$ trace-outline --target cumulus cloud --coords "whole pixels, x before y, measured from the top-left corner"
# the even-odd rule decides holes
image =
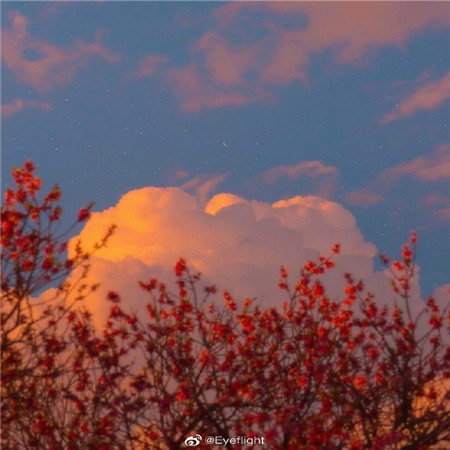
[[[450,294],[450,285],[449,283],[441,285],[435,288],[432,294],[432,296],[437,300],[438,304],[449,305],[449,301],[448,301]]]
[[[39,91],[48,91],[59,85],[64,85],[72,80],[76,71],[86,66],[92,57],[97,56],[111,63],[115,63],[122,59],[120,55],[104,47],[101,41],[101,33],[97,34],[96,40],[92,43],[88,44],[80,40],[74,44],[66,47],[54,45],[49,42],[33,38],[28,31],[30,22],[24,15],[16,11],[10,11],[8,15],[10,26],[2,28],[2,60],[6,68],[14,72],[18,80],[33,87]],[[29,52],[34,53],[35,58],[28,59]]]
[[[42,102],[31,100],[25,100],[20,98],[16,98],[10,102],[2,105],[1,108],[1,113],[3,118],[7,118],[12,116],[27,108],[32,108],[41,110],[46,111],[50,111],[52,108],[51,104],[46,102]]]
[[[369,290],[376,292],[383,303],[393,301],[388,278],[384,272],[375,273],[373,259],[377,251],[374,245],[365,241],[352,214],[339,204],[316,196],[295,197],[270,204],[246,199],[232,194],[222,193],[211,198],[205,206],[200,205],[195,197],[177,188],[163,188],[149,187],[132,191],[124,195],[116,205],[106,210],[94,213],[78,237],[71,241],[71,247],[79,237],[86,248],[102,237],[109,224],[115,223],[119,226],[105,249],[101,249],[92,260],[90,281],[102,283],[100,289],[88,298],[89,307],[95,311],[98,320],[104,318],[109,306],[105,298],[108,290],[117,290],[131,308],[139,310],[145,305],[145,294],[138,287],[136,281],[157,277],[169,283],[173,280],[172,268],[179,257],[183,255],[190,267],[203,273],[205,284],[214,283],[220,289],[229,289],[236,298],[258,297],[265,306],[279,304],[285,296],[277,287],[280,266],[284,264],[295,281],[301,266],[309,259],[315,259],[319,253],[328,254],[336,241],[342,244],[342,254],[337,257],[337,266],[324,280],[333,299],[342,294],[343,274],[348,271],[365,280]],[[414,285],[414,292],[419,298],[419,287]]]
[[[382,118],[381,123],[385,124],[401,118],[409,117],[419,110],[433,110],[439,107],[450,98],[450,71],[448,71],[446,75],[439,80],[425,84],[417,88],[411,95],[406,98],[391,112]]]
[[[445,4],[423,3],[405,4],[401,2],[333,2],[326,5],[315,2],[232,2],[217,8],[213,15],[213,28],[205,33],[191,49],[190,60],[186,66],[169,71],[168,83],[180,102],[181,109],[192,112],[207,108],[226,106],[238,106],[253,102],[272,101],[272,87],[300,81],[305,82],[308,78],[307,72],[311,56],[329,49],[334,60],[339,64],[353,64],[374,51],[388,45],[394,45],[402,49],[411,37],[429,28],[439,29],[448,25],[450,21]],[[438,85],[431,86],[412,101],[413,108],[434,106],[445,89],[445,81]],[[287,16],[296,18],[297,26],[285,27],[282,22]],[[431,93],[436,100],[425,99],[426,95]],[[261,17],[256,19],[259,12]]]

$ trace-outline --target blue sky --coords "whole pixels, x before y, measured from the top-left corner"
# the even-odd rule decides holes
[[[221,191],[268,203],[291,197],[313,195],[338,203],[353,214],[365,239],[375,244],[379,251],[397,255],[410,230],[415,228],[420,238],[418,259],[423,292],[428,295],[435,286],[450,283],[450,186],[449,99],[450,95],[449,40],[450,7],[444,2],[323,3],[115,2],[2,2],[2,185],[10,184],[9,171],[31,157],[48,187],[56,181],[62,188],[67,216],[73,216],[80,206],[95,200],[97,211],[111,207],[128,191],[147,186],[179,186],[204,202]]]

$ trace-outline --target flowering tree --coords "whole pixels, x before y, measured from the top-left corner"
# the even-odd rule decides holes
[[[219,295],[214,286],[203,286],[200,274],[192,272],[181,258],[174,267],[177,278],[174,292],[156,279],[138,282],[148,296],[145,314],[127,311],[117,292],[109,292],[110,314],[102,330],[95,326],[83,300],[95,286],[83,285],[90,255],[78,245],[74,257],[65,257],[65,245],[51,227],[58,222],[61,210],[54,206],[60,195],[56,187],[39,204],[37,197],[39,186],[30,163],[13,173],[18,189],[7,191],[2,214],[2,295],[2,445],[9,449],[180,449],[189,436],[221,436],[226,449],[243,447],[230,439],[239,436],[251,439],[263,436],[270,449],[423,449],[448,444],[450,437],[450,396],[448,389],[450,374],[449,313],[440,309],[431,297],[417,314],[411,309],[410,282],[415,273],[415,235],[405,244],[399,262],[382,257],[392,276],[392,286],[398,303],[384,306],[365,290],[363,282],[346,275],[341,299],[330,300],[321,281],[322,274],[334,267],[333,256],[341,251],[337,244],[329,256],[306,262],[293,283],[285,269],[281,269],[279,287],[287,296],[279,307],[263,308],[254,300],[236,301],[227,291]],[[56,280],[62,280],[52,296],[42,304],[32,295]],[[78,284],[68,285],[65,276],[78,265],[84,268]],[[90,208],[81,210],[79,220],[86,220]],[[212,448],[199,438],[198,448]],[[92,251],[104,244],[111,231]]]
[[[43,448],[41,435],[52,433],[52,425],[46,422],[48,413],[64,407],[62,393],[70,379],[67,362],[72,350],[71,345],[65,338],[66,319],[75,304],[97,287],[85,285],[90,254],[105,244],[114,227],[107,231],[104,238],[89,252],[83,251],[80,242],[76,245],[73,257],[67,258],[67,235],[75,225],[88,219],[93,205],[80,209],[76,222],[65,232],[59,232],[62,209],[58,204],[62,194],[56,184],[41,201],[39,195],[42,180],[34,174],[36,166],[28,160],[22,168],[14,169],[12,173],[16,188],[5,190],[1,213],[1,353],[2,443],[6,448]],[[56,286],[55,294],[45,300],[32,297],[50,286]],[[80,268],[81,274],[77,282],[71,285],[64,280],[76,268]]]

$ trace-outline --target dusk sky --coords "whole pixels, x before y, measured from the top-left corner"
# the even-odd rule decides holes
[[[235,270],[244,273],[249,286],[285,261],[293,271],[319,251],[326,253],[334,242],[342,242],[346,267],[367,276],[380,267],[371,265],[381,251],[397,257],[412,228],[419,234],[418,260],[423,297],[450,281],[450,144],[449,137],[450,59],[450,5],[446,2],[287,2],[2,2],[2,186],[11,185],[10,170],[31,157],[48,188],[58,181],[68,224],[79,208],[94,200],[97,213],[80,236],[88,241],[113,221],[119,226],[117,237],[92,271],[104,280],[118,279],[110,264],[118,264],[131,281],[149,268],[158,274],[182,255],[208,276],[233,284]]]

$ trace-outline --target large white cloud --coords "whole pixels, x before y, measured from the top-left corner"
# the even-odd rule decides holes
[[[118,291],[126,304],[138,310],[145,304],[145,294],[137,285],[137,281],[157,277],[165,281],[173,280],[172,268],[179,257],[184,257],[189,265],[203,274],[205,284],[213,283],[220,289],[227,289],[238,299],[257,296],[266,305],[280,303],[284,294],[277,288],[280,265],[286,265],[293,282],[302,265],[309,259],[316,259],[319,252],[327,256],[335,242],[341,244],[343,253],[336,258],[337,266],[325,279],[329,294],[334,297],[342,294],[344,272],[351,272],[357,278],[364,279],[368,288],[375,293],[383,304],[393,298],[386,273],[374,273],[374,257],[378,251],[374,245],[365,241],[352,214],[340,204],[314,196],[296,197],[271,204],[249,200],[230,194],[217,194],[204,206],[193,196],[177,188],[162,188],[148,187],[129,192],[121,198],[117,205],[103,211],[94,213],[78,237],[72,239],[71,246],[79,238],[87,249],[101,238],[112,223],[117,224],[117,230],[105,248],[101,249],[91,261],[90,281],[101,283],[99,290],[89,297],[88,305],[101,319],[110,307],[105,297],[109,289]],[[415,296],[420,297],[418,286],[414,286]]]

